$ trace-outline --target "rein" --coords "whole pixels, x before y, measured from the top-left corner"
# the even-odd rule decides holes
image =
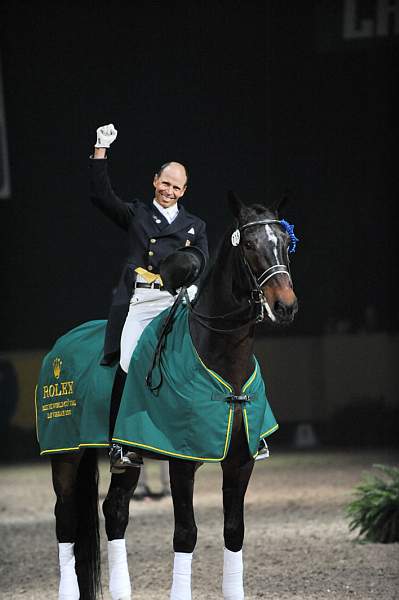
[[[180,305],[184,297],[188,301],[187,287],[182,287],[171,308],[163,324],[155,351],[151,367],[146,378],[146,384],[154,394],[158,391],[162,384],[163,378],[161,369],[160,372],[160,379],[158,385],[153,385],[152,374],[155,368],[160,366],[161,353],[165,344],[166,337],[172,328],[173,320],[174,316],[179,305]]]

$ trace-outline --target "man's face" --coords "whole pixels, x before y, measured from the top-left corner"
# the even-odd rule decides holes
[[[179,199],[184,195],[186,188],[186,175],[184,167],[178,163],[172,163],[164,168],[159,176],[155,175],[153,182],[155,190],[155,201],[164,208],[168,208],[176,204]]]

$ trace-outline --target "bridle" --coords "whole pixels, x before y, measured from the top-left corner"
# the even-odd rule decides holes
[[[256,308],[257,308],[257,314],[255,318],[255,322],[261,322],[264,318],[265,307],[270,315],[271,310],[267,303],[266,299],[261,288],[265,285],[265,283],[273,277],[279,274],[286,274],[291,282],[291,276],[288,263],[288,265],[278,263],[269,267],[262,274],[257,277],[253,272],[246,258],[241,246],[240,248],[242,260],[248,271],[253,284],[253,288],[250,293]],[[248,228],[259,225],[277,224],[281,225],[281,221],[276,219],[263,219],[263,220],[251,222],[245,224],[238,228],[239,233]]]
[[[279,274],[286,274],[291,282],[290,270],[288,265],[278,263],[265,270],[258,278],[254,273],[246,258],[240,242],[241,238],[241,232],[247,228],[260,225],[277,224],[282,225],[287,230],[286,222],[275,219],[265,219],[258,221],[253,221],[237,227],[231,236],[231,241],[233,246],[240,246],[240,256],[249,276],[251,287],[249,294],[249,306],[255,310],[255,316],[251,319],[246,321],[243,325],[230,329],[219,329],[212,326],[205,322],[220,319],[235,320],[230,318],[248,310],[247,307],[241,307],[229,313],[213,316],[201,314],[196,311],[187,298],[186,301],[193,318],[209,330],[222,333],[232,333],[252,324],[262,322],[264,318],[266,310],[270,318],[272,318],[272,312],[263,293],[262,288],[268,280]],[[291,234],[292,232],[289,232],[292,243],[293,241]]]

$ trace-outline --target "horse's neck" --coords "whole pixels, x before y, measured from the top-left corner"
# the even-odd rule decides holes
[[[248,332],[237,334],[230,334],[226,335],[210,331],[196,321],[191,321],[190,325],[193,342],[199,355],[206,366],[210,368],[217,373],[233,386],[235,394],[239,394],[243,386],[254,370],[253,351],[253,336]]]
[[[233,386],[235,393],[239,394],[242,387],[252,373],[254,368],[253,358],[254,336],[254,327],[252,323],[242,327],[243,322],[235,320],[203,320],[211,327],[229,329],[237,328],[237,330],[226,334],[210,330],[195,319],[190,319],[190,328],[193,342],[199,355],[205,364],[220,375]],[[227,262],[218,261],[212,271],[206,285],[201,294],[195,306],[195,311],[201,314],[213,316],[227,314],[237,309],[237,304],[232,304],[232,294],[234,286],[234,272],[226,267]]]

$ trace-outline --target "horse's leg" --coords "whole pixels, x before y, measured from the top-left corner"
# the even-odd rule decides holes
[[[126,546],[124,537],[129,518],[129,504],[138,481],[140,473],[140,469],[136,468],[128,468],[124,473],[112,475],[111,481],[107,495],[103,503],[103,512],[105,519],[105,527],[108,540],[109,589],[112,600],[130,600],[131,596],[131,586],[128,568]]]
[[[224,536],[225,546],[224,550],[223,583],[222,587],[224,600],[244,600],[242,547],[244,538],[244,499],[255,461],[250,457],[244,430],[240,430],[232,438],[228,455],[222,463],[223,477]]]
[[[77,576],[75,569],[75,562],[74,547],[77,533],[78,519],[76,489],[76,483],[79,464],[82,454],[74,454],[54,455],[51,459],[53,487],[57,498],[55,506],[56,530],[56,536],[58,541],[60,574],[59,595],[59,600],[78,600],[80,595]]]
[[[198,463],[190,461],[171,459],[169,463],[170,483],[174,509],[174,515],[175,525],[173,541],[174,553],[175,551],[174,559],[173,580],[171,589],[170,600],[191,600],[191,569],[192,555],[196,544],[197,536],[197,529],[194,516],[193,505],[193,496],[195,471],[203,463]]]

